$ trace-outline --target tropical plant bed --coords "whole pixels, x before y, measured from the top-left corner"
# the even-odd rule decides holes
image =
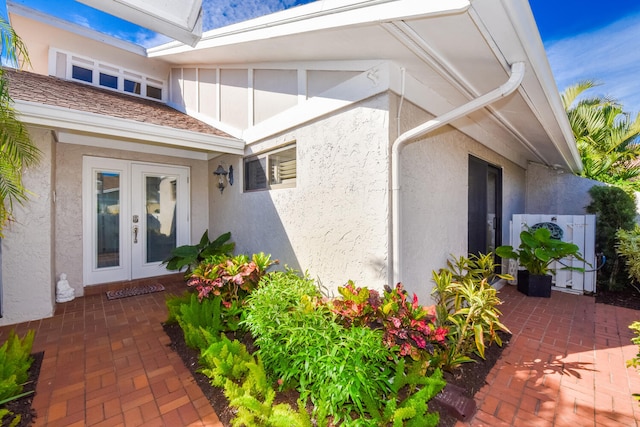
[[[211,386],[209,378],[198,372],[199,364],[199,350],[192,349],[185,344],[183,332],[178,324],[163,324],[164,329],[171,341],[170,347],[182,358],[184,364],[191,372],[195,380],[209,401],[222,423],[226,427],[230,426],[234,415],[234,409],[230,407],[221,389]],[[485,361],[476,357],[476,363],[466,363],[457,368],[455,374],[445,373],[446,382],[464,388],[466,397],[473,397],[478,390],[484,386],[486,378],[510,340],[511,335],[500,331],[499,334],[503,341],[503,346],[491,345],[485,351]],[[453,427],[458,420],[446,412],[445,408],[441,407],[433,400],[429,402],[430,410],[440,412],[440,426],[447,427]],[[298,394],[293,391],[278,393],[275,403],[289,403],[294,409],[297,405]],[[237,338],[250,349],[254,347],[250,334]]]
[[[15,415],[11,417],[8,416],[3,419],[0,425],[3,427],[9,426],[14,417],[19,415],[21,418],[20,422],[15,426],[20,427],[24,427],[31,426],[37,416],[36,411],[32,408],[32,404],[42,363],[44,356],[44,352],[40,352],[32,354],[34,360],[28,372],[29,374],[27,383],[24,387],[23,392],[34,392],[27,396],[6,403],[1,407],[12,412]]]

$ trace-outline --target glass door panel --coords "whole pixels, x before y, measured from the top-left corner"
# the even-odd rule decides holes
[[[132,203],[132,225],[134,229],[134,241],[132,245],[132,278],[149,277],[168,273],[162,263],[170,254],[175,247],[189,243],[188,209],[190,204],[189,197],[188,182],[189,168],[147,164],[132,164]]]
[[[176,195],[177,177],[173,176],[146,176],[145,180],[146,194],[146,229],[147,233],[146,237],[147,241],[146,259],[146,263],[160,262],[168,258],[171,252],[176,246]]]
[[[96,174],[95,186],[97,214],[96,220],[97,222],[97,246],[96,263],[95,268],[100,268],[120,266],[120,174],[116,172],[110,172],[98,171]]]
[[[130,273],[130,252],[128,234],[125,220],[128,216],[129,182],[128,163],[119,160],[84,157],[83,162],[83,269],[83,280],[85,285],[127,280]]]

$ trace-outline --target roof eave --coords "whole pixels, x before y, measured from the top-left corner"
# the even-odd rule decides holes
[[[27,124],[42,126],[69,131],[83,132],[91,134],[117,138],[123,138],[140,142],[158,144],[163,144],[168,146],[212,152],[242,155],[244,151],[244,142],[237,139],[196,132],[108,116],[26,101],[16,100],[14,106],[19,115],[19,119]]]
[[[193,48],[180,43],[174,42],[148,49],[147,54],[151,57],[158,57],[225,45],[230,45],[307,32],[396,20],[408,17],[421,17],[464,12],[471,4],[469,0],[435,0],[428,2],[421,0],[404,0],[400,6],[396,0],[326,0],[312,3],[206,32],[198,44]]]
[[[545,127],[550,140],[564,159],[566,165],[548,165],[550,166],[567,168],[576,173],[582,170],[582,163],[568,118],[562,104],[559,92],[533,15],[527,0],[510,0],[508,1],[492,2],[490,7],[503,7],[511,21],[510,25],[516,33],[516,37],[510,38],[508,42],[519,44],[518,48],[526,57],[530,71],[535,75],[539,88],[523,84],[524,91],[540,91],[547,106],[536,105],[532,110],[538,117]],[[500,45],[501,52],[508,52],[512,49]],[[504,57],[507,62],[513,62],[517,59]],[[493,24],[485,22],[489,28]],[[490,31],[497,31],[493,27]],[[548,122],[553,119],[553,123]]]

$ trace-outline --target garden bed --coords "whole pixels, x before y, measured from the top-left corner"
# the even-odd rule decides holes
[[[221,389],[211,386],[209,378],[198,372],[199,351],[186,346],[182,330],[178,324],[165,324],[164,329],[171,341],[170,347],[182,358],[185,365],[191,372],[195,380],[209,401],[224,426],[228,427],[235,415],[233,408],[229,407],[228,402]],[[463,388],[466,396],[472,398],[475,394],[485,383],[485,379],[499,358],[502,352],[509,342],[510,335],[499,332],[503,340],[503,346],[492,345],[485,350],[486,360],[481,359],[476,363],[468,363],[461,366],[454,375],[445,373],[445,378],[447,382]],[[440,412],[440,426],[453,427],[458,420],[447,413],[433,401],[429,403],[431,410]],[[278,403],[290,403],[294,409],[297,405],[297,393],[291,392],[287,393],[280,393],[276,399]],[[249,347],[253,344],[246,338],[242,342]]]

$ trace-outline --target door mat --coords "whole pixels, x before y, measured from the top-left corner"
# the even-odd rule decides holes
[[[164,291],[165,287],[161,284],[153,284],[151,285],[139,286],[127,288],[116,290],[107,291],[106,296],[108,300],[112,300],[117,299],[146,294]]]

